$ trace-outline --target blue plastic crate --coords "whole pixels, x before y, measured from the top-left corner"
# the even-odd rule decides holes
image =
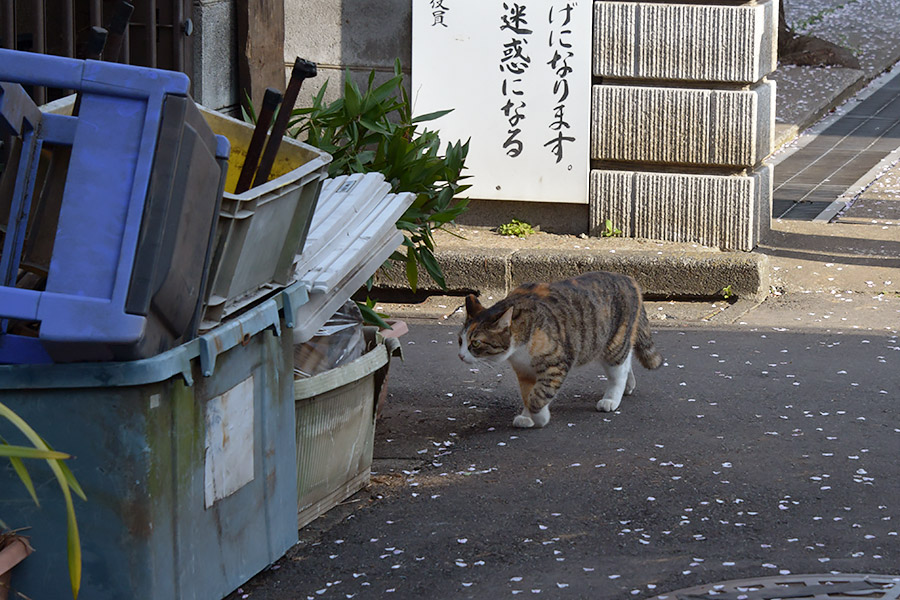
[[[0,363],[36,363],[93,360],[129,360],[153,356],[196,336],[229,149],[227,139],[213,134],[188,95],[189,79],[181,73],[94,61],[85,61],[0,49],[0,126],[15,137],[18,157],[5,168],[15,170],[15,183],[11,198],[0,198],[9,216],[0,226],[5,231],[0,266]],[[42,148],[70,147],[64,186],[53,231],[42,230],[31,213]],[[53,237],[44,290],[24,289],[16,284],[28,236]],[[77,116],[44,114],[29,100],[19,83],[77,90],[80,96]],[[37,324],[38,337],[12,334],[10,324]]]

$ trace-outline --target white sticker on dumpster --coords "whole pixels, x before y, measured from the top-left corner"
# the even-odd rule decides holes
[[[207,508],[211,507],[215,502],[232,494],[254,479],[254,380],[251,376],[225,393],[210,400],[206,408],[205,481],[205,503]]]

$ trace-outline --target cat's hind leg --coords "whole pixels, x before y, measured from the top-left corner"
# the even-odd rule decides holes
[[[636,386],[636,380],[634,374],[633,367],[629,367],[626,385],[624,391],[624,395],[628,396],[632,395]]]
[[[602,363],[610,384],[605,391],[602,399],[596,405],[597,410],[603,412],[611,412],[616,410],[619,406],[623,395],[634,390],[634,376],[631,367],[632,352],[629,352],[624,361],[618,365],[610,365]]]

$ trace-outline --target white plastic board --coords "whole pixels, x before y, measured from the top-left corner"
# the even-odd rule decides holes
[[[474,0],[413,0],[412,102],[417,115],[453,108],[453,113],[425,125],[440,132],[442,142],[472,139],[466,166],[472,188],[467,193],[471,198],[578,203],[588,203],[591,80],[592,2],[548,0],[492,1]]]

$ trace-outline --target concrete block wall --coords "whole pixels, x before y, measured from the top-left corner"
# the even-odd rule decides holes
[[[285,17],[285,80],[289,78],[291,68],[297,56],[317,62],[319,73],[316,78],[304,83],[297,102],[297,106],[308,106],[320,87],[329,80],[325,101],[330,102],[341,97],[347,72],[360,87],[365,87],[370,72],[375,69],[377,84],[393,76],[394,60],[399,57],[407,76],[411,62],[411,0],[386,0],[376,3],[359,0],[284,0]],[[199,102],[208,107],[235,113],[239,111],[237,33],[235,0],[194,0],[192,12],[194,51],[194,73],[192,95]]]
[[[777,0],[687,4],[597,0],[594,4],[594,76],[600,81],[592,90],[592,170],[590,190],[590,232],[603,231],[607,219],[629,236],[703,244],[729,250],[753,250],[769,223],[771,195],[771,169],[762,162],[773,150],[775,85],[764,77],[776,68]]]

